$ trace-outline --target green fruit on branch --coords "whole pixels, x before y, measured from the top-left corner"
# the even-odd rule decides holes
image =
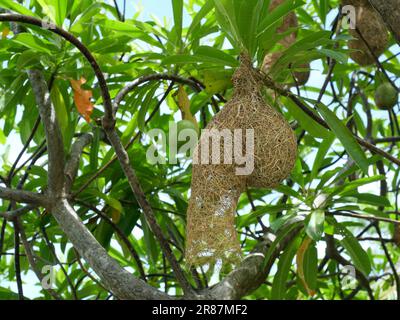
[[[399,97],[399,93],[397,89],[392,84],[388,82],[381,84],[377,89],[375,95],[375,100],[376,106],[380,109],[385,110],[389,110],[393,108],[398,102]]]

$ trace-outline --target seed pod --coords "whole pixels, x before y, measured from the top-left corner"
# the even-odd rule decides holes
[[[298,28],[298,20],[296,15],[294,12],[290,12],[283,20],[282,25],[277,29],[277,33],[284,33],[291,28]],[[262,69],[264,73],[268,74],[273,66],[282,55],[282,52],[277,52],[273,53],[270,53],[266,55],[263,62]],[[310,72],[308,71],[297,71],[293,73],[293,81],[287,85],[294,86],[301,86],[306,84],[309,80]],[[297,32],[293,32],[278,42],[285,48],[289,47],[296,42]],[[272,0],[270,5],[269,10],[272,11],[284,2],[284,0]],[[301,65],[301,69],[310,69],[310,65],[308,64]]]
[[[367,66],[375,63],[375,57],[378,58],[387,48],[389,41],[388,32],[380,16],[369,4],[364,1],[349,1],[347,0],[342,3],[356,6],[356,29],[350,29],[349,32],[356,40],[350,40],[348,44],[349,48],[357,51],[353,51],[350,55],[353,60],[361,66]]]
[[[237,170],[239,166],[236,158],[230,163],[210,164],[216,153],[210,153],[204,142],[210,137],[203,133],[194,153],[194,157],[198,163],[193,164],[192,185],[192,191],[187,214],[187,232],[186,259],[190,265],[198,265],[215,262],[220,259],[226,262],[237,262],[241,255],[240,245],[234,222],[237,202],[240,195],[247,187],[264,188],[274,188],[289,175],[294,165],[297,154],[297,144],[295,134],[283,116],[270,106],[266,104],[261,94],[262,82],[262,75],[253,69],[249,57],[241,55],[241,65],[236,71],[233,77],[234,92],[232,98],[208,125],[206,129],[220,132],[232,132],[237,129],[242,130],[240,139],[234,139],[233,143],[244,153],[249,151],[243,137],[247,129],[253,130],[254,138],[253,151],[250,155],[254,164],[254,169],[247,174],[239,175]],[[226,154],[225,149],[229,144],[225,138],[218,142],[218,155],[222,161]],[[205,154],[209,164],[205,164],[201,154]]]

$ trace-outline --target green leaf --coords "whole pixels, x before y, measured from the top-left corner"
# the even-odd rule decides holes
[[[31,34],[27,33],[19,33],[12,41],[23,45],[38,52],[43,52],[48,54],[52,54],[52,49],[56,50],[55,46],[46,40],[41,39]]]
[[[47,16],[60,27],[62,27],[62,26],[67,14],[67,6],[68,2],[65,0],[37,0],[42,7],[44,16]]]
[[[281,300],[285,299],[285,295],[287,290],[287,282],[289,274],[290,269],[293,265],[293,260],[296,254],[297,249],[299,244],[298,238],[296,238],[286,249],[283,253],[279,259],[278,266],[278,270],[274,277],[272,285],[271,295],[271,299],[276,300]]]
[[[240,37],[236,20],[235,8],[235,4],[237,5],[240,3],[233,0],[214,0],[214,4],[216,9],[216,14],[217,20],[223,31],[227,33],[229,39],[234,47],[240,47],[242,43],[242,39]]]
[[[331,139],[334,135],[325,128],[313,120],[290,99],[282,98],[284,104],[288,110],[291,115],[300,123],[301,127],[311,134],[313,136],[317,138],[327,139]],[[310,108],[309,110],[314,113]]]
[[[116,21],[108,19],[106,20],[100,19],[96,22],[100,24],[106,29],[111,31],[117,31],[121,35],[126,35],[134,39],[138,39],[143,41],[153,46],[162,48],[163,47],[158,41],[153,38],[147,33],[139,29],[138,27],[131,23],[126,22]]]
[[[191,37],[193,36],[192,34],[195,28],[196,28],[200,25],[201,21],[214,7],[214,1],[212,0],[207,0],[200,10],[195,16],[192,20],[191,24],[189,27],[188,31],[188,35]]]
[[[69,115],[67,111],[64,99],[57,85],[57,84],[54,83],[52,87],[50,95],[51,95],[51,99],[55,109],[56,113],[57,120],[59,124],[63,137],[64,145],[68,144],[67,138],[68,140],[68,133],[70,120]]]
[[[316,8],[319,8],[318,14],[319,12],[319,17],[320,17],[323,24],[325,24],[329,6],[328,0],[320,0],[319,6]]]
[[[3,130],[0,129],[0,144],[4,144],[3,145],[5,144],[7,140],[4,134]]]
[[[157,263],[157,259],[159,255],[159,252],[157,244],[153,234],[150,229],[146,221],[142,215],[140,218],[144,236],[144,241],[146,250],[148,254],[151,265],[155,267]]]
[[[314,241],[308,237],[305,237],[297,252],[296,262],[297,264],[297,272],[308,294],[312,296],[315,292],[317,284],[318,264],[317,250]]]
[[[97,169],[98,164],[98,160],[100,141],[100,128],[96,127],[94,129],[93,127],[94,135],[93,140],[91,145],[90,154],[90,160],[89,165],[91,170],[94,171]]]
[[[318,103],[318,109],[332,130],[341,142],[348,153],[362,170],[363,170],[365,174],[368,174],[368,168],[369,164],[364,152],[363,151],[348,128],[343,124],[331,110],[322,103]]]
[[[94,235],[98,242],[107,250],[111,247],[110,246],[111,239],[114,233],[114,229],[112,227],[108,222],[103,219],[102,219],[98,225],[95,230]]]
[[[178,47],[180,47],[182,42],[182,34],[183,14],[183,0],[172,0],[173,13],[175,26],[175,30],[177,38],[177,43]]]
[[[356,268],[366,276],[370,275],[371,269],[371,263],[368,255],[361,246],[356,238],[352,235],[350,231],[342,227],[342,230],[345,236],[343,240],[341,240],[342,245],[350,256],[353,263]]]
[[[190,64],[205,63],[209,64],[226,66],[237,67],[239,63],[234,59],[230,56],[217,49],[210,49],[210,47],[200,47],[200,51],[196,51],[196,54],[190,55],[186,55],[182,54],[178,55],[172,55],[168,56],[162,60],[162,65],[170,65],[174,64],[178,65],[185,64]]]
[[[242,1],[235,0],[241,2],[239,11],[237,14],[237,21],[238,31],[240,34],[244,46],[252,57],[254,56],[257,44],[255,35],[257,32],[259,20],[261,14],[261,10],[263,6],[263,0],[240,0]]]
[[[328,49],[323,48],[323,49],[316,50],[326,56],[335,60],[343,64],[346,64],[348,60],[348,55],[345,54],[345,53]]]
[[[197,56],[207,57],[217,62],[218,61],[222,64],[229,66],[236,67],[239,65],[238,61],[231,55],[228,54],[223,51],[213,47],[207,46],[199,46],[195,53]]]
[[[146,96],[139,111],[137,120],[139,129],[141,132],[145,132],[145,117],[150,107],[150,105],[154,97],[155,93],[158,88],[157,84],[151,87]]]
[[[14,0],[0,0],[0,7],[11,10],[24,15],[29,16],[37,17],[37,15]]]
[[[322,164],[325,159],[326,155],[328,151],[332,145],[336,137],[332,134],[323,140],[318,149],[318,151],[315,159],[310,177],[310,181],[311,181],[316,178],[318,174],[318,170],[320,169]]]
[[[338,200],[343,200],[348,199],[348,201],[354,202],[371,205],[374,206],[390,207],[391,205],[390,201],[385,197],[372,194],[355,192],[353,191],[354,192],[343,193],[341,198]]]
[[[265,15],[265,16],[259,24],[258,32],[257,37],[262,37],[264,33],[268,32],[269,29],[273,26],[280,22],[281,19],[283,18],[292,11],[301,6],[305,4],[303,0],[295,0],[297,1],[290,0],[286,0],[271,12]]]
[[[317,210],[312,211],[310,218],[310,219],[306,228],[306,232],[309,237],[315,241],[321,240],[324,229],[325,214],[324,210],[317,209]]]
[[[9,289],[2,287],[0,287],[0,300],[17,300],[19,299],[19,295],[16,293],[15,293]]]
[[[317,289],[318,264],[318,254],[315,242],[313,244],[309,246],[304,255],[303,264],[304,274],[305,280],[309,288],[314,291]]]
[[[303,223],[304,222],[296,222],[294,223],[289,225],[282,230],[278,233],[276,238],[270,246],[265,256],[264,261],[263,267],[264,267],[269,263],[272,256],[277,248],[288,235]]]
[[[301,187],[304,187],[304,182],[303,169],[302,164],[300,159],[299,157],[296,161],[295,166],[291,174],[291,176],[294,182],[298,183]]]

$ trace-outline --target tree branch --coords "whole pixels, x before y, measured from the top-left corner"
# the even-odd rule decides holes
[[[196,82],[190,79],[187,79],[176,75],[164,74],[152,74],[150,75],[143,76],[129,83],[122,89],[119,92],[115,98],[113,104],[113,112],[115,117],[118,110],[119,105],[126,96],[129,93],[142,84],[150,81],[169,80],[178,83],[184,84],[190,86],[194,91],[199,92],[202,90]]]
[[[80,159],[84,149],[87,145],[91,143],[93,136],[91,133],[86,133],[79,137],[73,145],[71,149],[70,157],[65,166],[64,173],[66,177],[65,184],[65,190],[68,195],[71,189],[79,168]]]
[[[66,199],[61,199],[53,206],[52,213],[54,217],[60,226],[81,256],[84,258],[104,283],[108,289],[112,291],[119,299],[159,299],[163,300],[170,299],[168,295],[161,292],[147,284],[143,281],[132,276],[129,272],[125,270],[113,259],[109,256],[104,248],[100,246],[98,242],[82,222]]]
[[[219,283],[210,289],[205,290],[205,295],[207,299],[237,300],[257,289],[266,279],[275,261],[279,256],[282,250],[284,250],[297,235],[302,228],[302,225],[294,228],[278,246],[267,263],[265,263],[266,255],[270,246],[265,243],[260,243],[258,252],[255,252],[247,256],[240,265]]]
[[[149,227],[156,237],[160,244],[162,249],[171,265],[172,268],[178,281],[187,296],[191,296],[195,295],[191,286],[188,282],[178,262],[173,254],[171,249],[168,244],[168,243],[163,234],[161,229],[156,220],[153,210],[147,200],[138,180],[135,172],[130,163],[129,157],[120,140],[118,135],[114,129],[105,129],[107,136],[115,151],[125,175],[134,194],[138,202],[142,209]]]
[[[6,200],[14,201],[18,203],[24,203],[31,204],[39,206],[43,206],[46,207],[49,203],[47,196],[40,194],[32,192],[20,190],[10,189],[11,188],[0,187],[0,198]]]
[[[274,90],[283,96],[287,97],[293,101],[297,106],[313,120],[325,128],[331,130],[327,123],[321,118],[309,109],[296,95],[291,92],[280,87],[274,83],[271,79],[264,75],[264,82],[266,86]],[[355,135],[354,136],[358,143],[366,148],[373,153],[375,153],[400,166],[400,159],[397,158],[361,138]]]
[[[29,205],[27,206],[10,211],[2,212],[0,212],[0,217],[2,217],[8,220],[12,220],[23,215],[36,208],[37,207],[33,205]]]
[[[70,33],[54,25],[54,28],[48,29],[49,31],[59,35],[72,44],[82,53],[90,64],[93,69],[98,80],[103,100],[105,111],[105,117],[108,121],[105,123],[108,128],[114,126],[114,122],[107,122],[113,120],[112,109],[112,105],[110,96],[107,84],[104,76],[96,60],[89,50],[74,36]],[[45,24],[42,20],[32,17],[22,15],[18,14],[0,14],[0,21],[11,22],[20,22],[38,26],[42,28]]]
[[[28,74],[38,107],[40,116],[45,130],[48,153],[48,190],[50,197],[58,197],[62,195],[64,187],[64,175],[63,171],[64,165],[64,152],[62,136],[57,120],[55,109],[52,104],[46,81],[45,80],[41,72],[37,70],[28,70]]]

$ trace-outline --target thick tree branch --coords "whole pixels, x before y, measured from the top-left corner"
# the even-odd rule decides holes
[[[237,300],[257,289],[266,279],[273,265],[280,254],[291,242],[302,228],[302,226],[294,228],[278,246],[267,263],[265,260],[269,247],[268,243],[260,243],[258,252],[253,253],[246,257],[240,265],[219,283],[213,287],[205,291],[205,297],[209,299]]]
[[[48,153],[48,192],[50,197],[57,197],[62,195],[64,186],[64,175],[63,171],[64,165],[64,152],[62,136],[58,123],[55,110],[52,104],[46,81],[45,80],[41,72],[37,70],[28,70],[28,74],[38,107],[40,116],[45,130]]]
[[[50,210],[57,221],[77,250],[87,261],[99,276],[119,298],[165,298],[170,296],[162,294],[142,281],[134,278],[119,266],[115,260],[111,259],[78,217],[75,212],[64,197],[63,189],[64,185],[64,162],[63,145],[60,130],[56,120],[54,107],[51,103],[48,90],[44,86],[44,80],[39,71],[28,71],[33,86],[48,141],[49,163],[53,164],[53,168],[49,168],[49,184],[51,191],[56,195],[51,197],[52,202]],[[123,151],[127,155],[120,142],[119,138],[114,129],[115,123],[108,87],[103,74],[95,59],[88,49],[76,38],[71,34],[60,28],[55,27],[48,30],[59,35],[77,47],[90,63],[98,79],[103,99],[105,114],[103,121],[103,126],[110,140],[115,142]],[[34,18],[16,14],[0,14],[0,21],[22,22],[42,27],[44,21]],[[191,288],[183,274],[179,274],[180,267],[171,251],[170,262],[178,273],[177,277],[184,289],[189,293]],[[153,228],[161,230],[154,219],[149,223]],[[123,167],[129,166],[129,160],[123,159]],[[90,251],[86,249],[87,243],[91,244]],[[115,269],[111,273],[109,267]],[[56,177],[56,171],[61,171]],[[39,83],[35,88],[34,83]],[[130,276],[130,281],[125,277]],[[61,151],[57,155],[55,151]],[[55,137],[52,136],[54,129]],[[142,295],[137,295],[139,291]],[[53,142],[57,141],[58,145]]]
[[[40,194],[32,192],[20,190],[17,190],[8,188],[0,187],[0,198],[6,200],[14,201],[18,203],[22,203],[31,204],[39,206],[47,206],[49,202],[47,196],[45,195]]]
[[[120,299],[171,299],[168,295],[161,292],[152,287],[141,280],[134,277],[129,272],[125,270],[113,259],[109,256],[104,248],[100,246],[98,242],[82,222],[66,199],[60,199],[54,206],[52,210],[52,214],[60,226],[79,253],[88,263],[108,288]]]

